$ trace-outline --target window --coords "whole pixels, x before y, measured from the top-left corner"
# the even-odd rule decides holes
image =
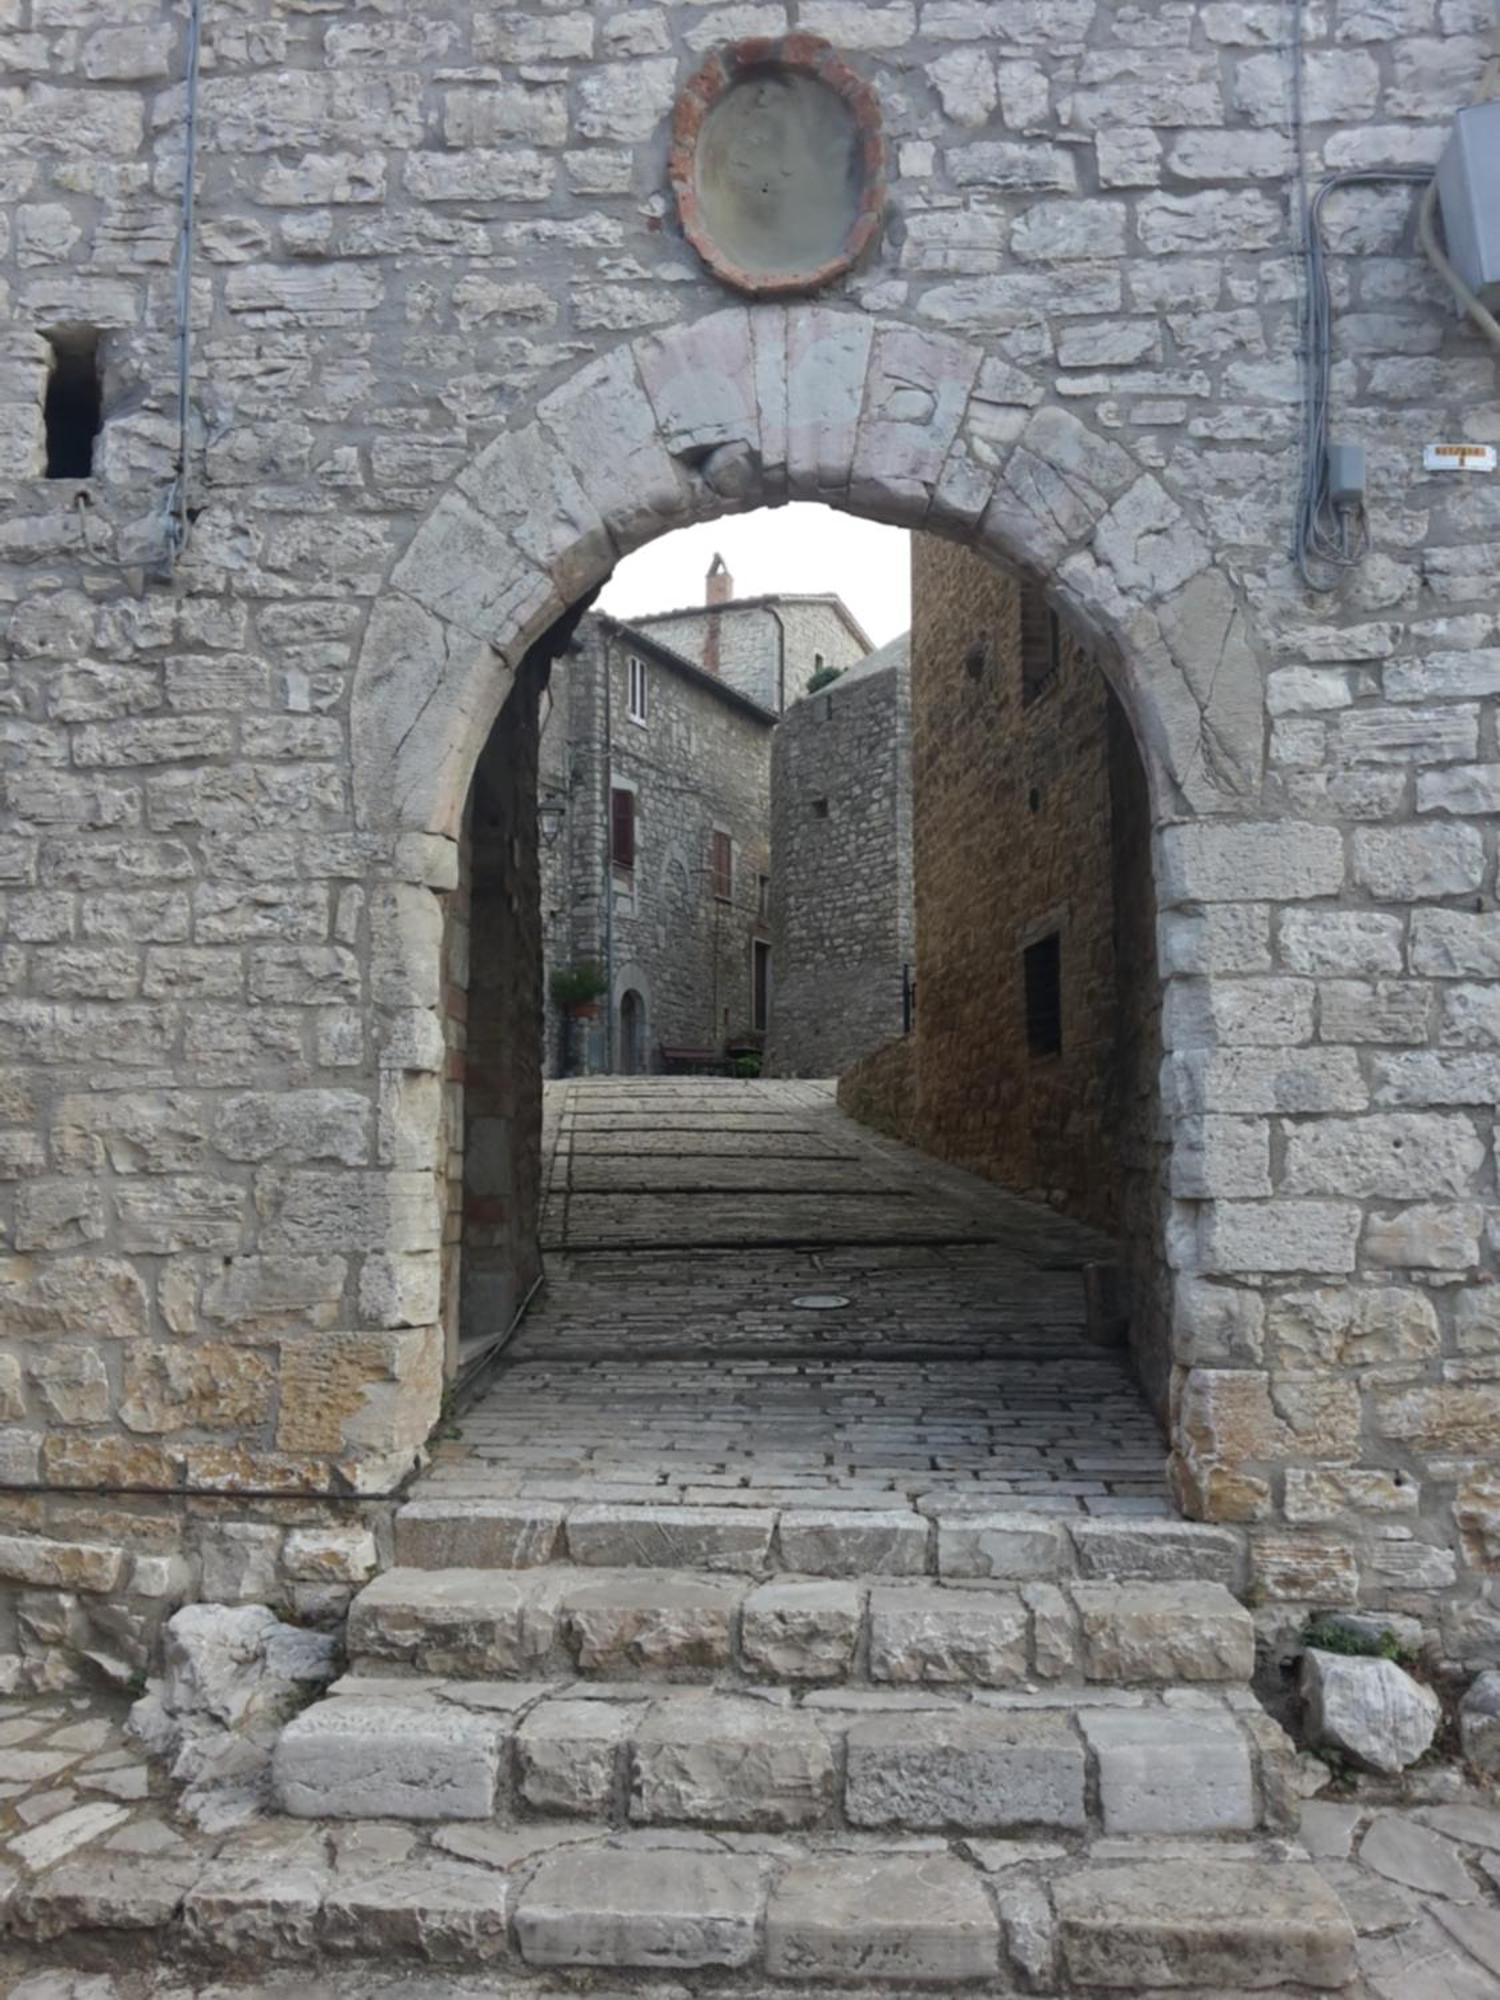
[[[823,673],[826,666],[826,658],[823,652],[815,650],[813,656],[813,677],[815,678]]]
[[[635,795],[629,789],[615,788],[611,792],[611,857],[614,867],[625,870],[633,870],[635,865],[636,845]]]
[[[102,392],[99,368],[98,334],[93,328],[73,327],[49,336],[52,360],[45,396],[46,477],[81,480],[92,475],[94,444],[102,423]]]
[[[770,945],[761,939],[752,942],[752,1023],[752,1029],[760,1033],[768,1027],[770,967]]]
[[[644,726],[648,719],[647,698],[647,678],[645,661],[631,655],[628,660],[628,714],[631,721]]]
[[[711,837],[710,874],[712,894],[717,899],[727,901],[732,900],[733,886],[733,853],[731,836],[726,832],[714,830]]]
[[[1062,1048],[1061,982],[1060,977],[1060,934],[1054,932],[1025,948],[1023,955],[1025,1022],[1028,1049],[1033,1056],[1057,1055]]]
[[[812,814],[815,818],[826,819],[829,815],[829,800],[825,797],[812,800],[811,805]]]
[[[763,874],[758,876],[757,915],[759,919],[766,920],[769,915],[769,900],[771,877]]]
[[[1032,582],[1022,582],[1020,601],[1021,694],[1023,707],[1033,702],[1053,683],[1058,670],[1060,654],[1060,629],[1056,615],[1046,601],[1040,587]]]

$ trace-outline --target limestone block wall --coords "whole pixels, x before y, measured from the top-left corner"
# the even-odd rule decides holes
[[[209,1582],[191,1533],[182,1572],[158,1571],[144,1521],[218,1493],[242,1511],[389,1494],[424,1446],[442,1395],[443,1129],[422,1079],[443,1071],[443,918],[474,769],[525,649],[633,546],[736,507],[813,498],[943,534],[1037,571],[1096,650],[1142,742],[1151,788],[1173,1202],[1153,1254],[1170,1293],[1174,1461],[1185,1506],[1251,1521],[1268,1618],[1342,1595],[1423,1609],[1464,1657],[1496,1647],[1495,1010],[1495,577],[1500,482],[1422,472],[1423,439],[1493,430],[1497,368],[1413,251],[1410,188],[1353,189],[1327,203],[1340,431],[1370,448],[1373,553],[1339,596],[1309,597],[1287,565],[1299,397],[1287,11],[1243,0],[1143,9],[1120,0],[798,0],[796,27],[837,39],[884,106],[891,205],[865,263],[815,302],[746,306],[707,276],[678,232],[663,186],[673,96],[724,33],[793,27],[783,5],[352,12],[206,9],[200,87],[184,555],[161,581],[179,435],[175,256],[185,153],[185,20],[176,12],[16,0],[0,109],[0,591],[5,681],[0,991],[0,1466],[5,1573],[28,1597],[9,1643],[50,1674],[58,1635]],[[1307,170],[1435,158],[1454,110],[1481,89],[1489,12],[1464,0],[1307,13]],[[104,414],[89,480],[47,479],[44,404],[54,338],[98,330]]]
[[[911,783],[910,685],[903,650],[902,658],[876,670],[884,653],[822,692],[805,697],[790,708],[775,731],[771,781],[773,880],[771,903],[774,994],[768,1056],[771,1074],[833,1078],[903,1029],[903,967],[912,966]]]

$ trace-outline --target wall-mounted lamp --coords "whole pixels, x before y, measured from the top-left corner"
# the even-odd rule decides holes
[[[549,795],[541,799],[538,806],[538,818],[541,841],[546,848],[552,849],[560,835],[566,811],[566,799]]]

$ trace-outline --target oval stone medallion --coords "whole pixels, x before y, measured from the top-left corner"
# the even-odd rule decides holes
[[[677,108],[670,173],[684,232],[714,273],[736,289],[763,295],[812,291],[850,268],[869,243],[878,225],[884,197],[884,148],[876,95],[824,41],[797,34],[777,41],[744,41],[712,56],[688,86]]]

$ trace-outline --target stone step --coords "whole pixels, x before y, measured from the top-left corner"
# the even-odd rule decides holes
[[[361,1668],[495,1679],[579,1675],[612,1679],[794,1685],[827,1684],[1020,1686],[1034,1679],[1120,1685],[1248,1683],[1254,1664],[1254,1622],[1221,1583],[1033,1582],[1012,1589],[994,1584],[775,1576],[763,1581],[691,1570],[604,1569],[555,1564],[529,1570],[392,1568],[355,1598],[348,1625],[348,1655]]]
[[[538,1813],[589,1818],[614,1826],[682,1826],[764,1832],[879,1828],[988,1834],[1225,1835],[1288,1827],[1294,1813],[1294,1754],[1287,1738],[1247,1692],[1175,1688],[1149,1693],[1071,1688],[1040,1694],[909,1695],[824,1689],[804,1697],[623,1684],[442,1682],[351,1677],[284,1728],[274,1755],[274,1787],[280,1809],[292,1817],[323,1820],[508,1821]]]
[[[1284,1840],[1027,1842],[896,1835],[757,1837],[608,1830],[575,1822],[517,1826],[320,1826],[270,1819],[175,1855],[77,1856],[24,1886],[10,1916],[20,1939],[46,1944],[60,1991],[74,1989],[62,1968],[88,1962],[149,1927],[153,1962],[236,1976],[279,1962],[335,1979],[342,1963],[410,1977],[402,1992],[449,1990],[437,1967],[479,1977],[478,1991],[536,1991],[535,1975],[553,1973],[572,1994],[619,1992],[636,1974],[667,1973],[709,1996],[786,1991],[788,2000],[851,1984],[866,1992],[962,1987],[1045,1996],[1161,1992],[1227,1995],[1270,1989],[1324,1993],[1355,1979],[1355,1933],[1337,1897],[1297,1846]]]
[[[784,1572],[836,1578],[930,1576],[958,1580],[1057,1581],[1070,1577],[1118,1581],[1213,1581],[1236,1590],[1245,1573],[1245,1541],[1234,1529],[1167,1518],[1099,1517],[955,1502],[951,1493],[907,1505],[895,1494],[885,1507],[785,1507],[747,1492],[736,1505],[562,1503],[537,1500],[429,1497],[409,1502],[395,1517],[395,1552],[398,1565],[424,1569],[477,1568],[523,1569],[561,1561],[583,1567],[688,1569],[755,1576]]]

